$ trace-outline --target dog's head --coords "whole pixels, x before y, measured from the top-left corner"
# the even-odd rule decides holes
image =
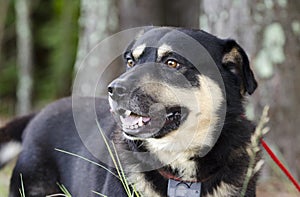
[[[235,113],[240,116],[243,112],[242,101],[244,94],[252,94],[257,85],[249,65],[248,59],[243,49],[234,40],[222,40],[203,31],[163,27],[159,28],[150,27],[140,34],[129,46],[124,54],[124,60],[127,67],[126,72],[112,82],[108,87],[109,99],[112,111],[121,126],[125,137],[132,140],[143,140],[159,149],[182,149],[187,147],[192,148],[200,148],[204,145],[212,147],[218,137],[219,132],[214,131],[221,129],[223,124],[221,114]]]

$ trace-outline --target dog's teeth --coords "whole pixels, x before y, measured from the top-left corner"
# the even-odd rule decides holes
[[[167,117],[169,117],[173,115],[173,113],[169,113],[168,115],[167,113]]]
[[[144,118],[140,117],[138,122],[138,126],[141,126],[139,127],[143,126],[143,119]]]
[[[127,117],[132,113],[130,112],[132,111],[126,110],[124,114],[126,118]]]
[[[137,123],[135,126],[134,124],[134,128],[137,129],[138,127]]]
[[[128,128],[133,129],[134,129],[134,126],[132,125]]]

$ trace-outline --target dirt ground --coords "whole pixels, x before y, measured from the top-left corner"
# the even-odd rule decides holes
[[[265,182],[260,182],[257,188],[257,196],[260,197],[299,197],[300,195],[300,194],[297,190],[292,183],[286,180],[280,180],[276,179],[278,180],[269,180]]]

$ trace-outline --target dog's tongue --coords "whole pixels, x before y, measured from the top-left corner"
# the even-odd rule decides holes
[[[150,117],[136,116],[134,115],[130,115],[126,117],[125,118],[121,116],[120,117],[122,123],[126,125],[133,125],[137,124],[142,121],[142,122],[146,123],[146,122],[150,121]]]

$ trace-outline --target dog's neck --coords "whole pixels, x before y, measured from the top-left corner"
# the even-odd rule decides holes
[[[185,180],[181,177],[176,174],[177,173],[169,172],[171,171],[165,168],[160,168],[162,169],[158,169],[159,174],[164,177],[164,178],[170,180],[168,179],[174,180],[179,182],[194,183],[199,183],[208,181],[212,176],[212,175],[205,177],[200,178],[196,177],[193,179]]]

